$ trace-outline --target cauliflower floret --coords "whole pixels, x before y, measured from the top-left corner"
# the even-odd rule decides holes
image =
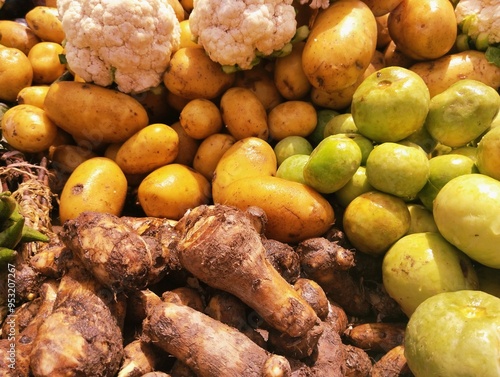
[[[484,33],[488,34],[488,40],[489,44],[500,43],[500,1],[496,0],[460,0],[455,8],[455,13],[458,24],[461,24],[467,17],[473,17],[468,26],[467,34],[473,39],[477,38],[479,34]]]
[[[274,52],[283,48],[295,36],[296,28],[295,9],[292,5],[292,0],[195,0],[193,9],[189,17],[189,23],[192,34],[203,47],[212,60],[226,66],[236,66],[242,69],[249,69],[254,65],[257,55],[267,56]]]
[[[328,8],[330,4],[330,0],[300,0],[300,4],[302,4],[302,5],[307,3],[310,2],[309,6],[313,9],[317,9],[321,8],[324,9]]]
[[[84,80],[106,87],[116,82],[118,90],[127,93],[137,93],[145,91],[160,84],[172,54],[179,47],[181,30],[179,22],[173,9],[166,0],[58,0],[57,5],[59,14],[66,37],[65,44],[66,59],[70,69]]]

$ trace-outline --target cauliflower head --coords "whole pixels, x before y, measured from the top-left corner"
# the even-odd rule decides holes
[[[224,66],[236,66],[241,69],[250,69],[255,63],[257,56],[269,56],[275,51],[282,49],[295,36],[296,26],[295,9],[292,4],[292,0],[194,0],[194,7],[189,16],[189,23],[192,34],[202,46],[212,60]]]
[[[140,93],[160,84],[173,52],[179,47],[181,30],[179,22],[173,9],[166,0],[58,0],[57,5],[58,11],[66,37],[65,48],[66,60],[70,69],[84,80],[103,86],[108,86],[115,82],[118,90],[127,93]]]
[[[488,37],[488,41],[490,45],[500,43],[500,1],[496,0],[460,0],[455,7],[455,13],[458,25],[463,23],[467,19],[469,20],[467,24],[467,33],[471,38],[476,39],[480,34],[485,33]]]

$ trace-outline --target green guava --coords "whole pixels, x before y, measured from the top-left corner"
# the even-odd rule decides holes
[[[418,74],[405,68],[396,66],[389,66],[376,71],[366,77],[354,92],[351,104],[351,112],[356,126],[361,134],[376,142],[399,141],[411,135],[423,126],[429,109],[430,95],[428,88],[423,79]]]
[[[308,155],[312,152],[313,148],[310,142],[305,138],[301,136],[287,136],[275,144],[274,150],[277,160],[278,166],[287,158],[293,155],[299,154],[303,154]]]
[[[279,166],[275,175],[280,178],[305,184],[303,173],[303,169],[309,158],[309,155],[299,154],[295,154],[285,159]]]
[[[424,125],[432,137],[439,142],[450,147],[459,147],[464,146],[478,137],[490,127],[494,118],[497,114],[500,106],[500,96],[497,91],[490,86],[479,81],[470,79],[462,79],[448,87],[445,91],[436,95],[430,100],[429,111]]]
[[[398,143],[386,142],[376,146],[369,155],[366,162],[366,173],[370,184],[376,189],[402,198],[406,200],[415,198],[426,183],[429,175],[429,161],[427,156],[420,147],[416,147],[405,145]]]
[[[433,232],[418,233],[408,234],[396,241],[387,252],[384,257],[382,267],[383,284],[387,292],[400,306],[403,312],[409,317],[424,300],[438,293],[466,289],[477,289],[479,285],[477,275],[469,257],[445,240],[439,233]]]
[[[326,125],[331,119],[339,114],[339,112],[334,110],[328,109],[322,109],[317,111],[317,123],[315,128],[311,134],[307,138],[313,146],[317,146],[324,138],[324,129]]]
[[[474,260],[487,266],[500,269],[500,181],[483,174],[465,174],[454,178],[444,185],[434,200],[433,211],[434,219],[440,232],[447,240],[465,253]]]
[[[462,291],[440,293],[429,298],[420,304],[409,320],[406,328],[404,342],[404,354],[410,370],[417,377],[499,377],[500,371],[500,299],[487,293],[476,290],[460,290]]]
[[[345,208],[346,208],[351,201],[358,196],[366,192],[374,190],[374,189],[368,182],[366,175],[366,169],[364,166],[360,166],[355,173],[351,179],[341,188],[334,193],[334,196],[338,204]]]
[[[309,157],[308,161],[304,167],[303,173],[306,184],[321,193],[328,194],[335,192],[347,183],[355,173],[361,163],[362,155],[361,151],[356,142],[347,137],[339,137],[332,135],[322,140],[313,150]]]
[[[406,204],[402,199],[392,195],[374,190],[359,195],[353,199],[345,209],[343,216],[343,228],[347,237],[352,245],[359,251],[368,254],[376,256],[382,255],[388,250],[391,245],[406,234],[410,226],[411,218]]]
[[[434,220],[432,212],[423,205],[416,203],[408,203],[407,206],[410,213],[411,219],[410,227],[407,233],[408,234],[426,232],[438,232],[438,230]]]
[[[357,133],[358,130],[355,124],[351,113],[344,113],[336,116],[331,119],[326,125],[324,129],[324,137],[337,134],[352,133]]]
[[[498,180],[500,180],[500,127],[496,127],[489,130],[482,138],[477,146],[476,162],[479,172],[489,176]]]
[[[466,174],[477,173],[478,170],[473,160],[466,156],[458,154],[451,153],[449,154],[441,155],[432,157],[429,161],[429,176],[427,182],[418,194],[418,197],[424,206],[428,209],[432,211],[433,206],[433,202],[438,193],[445,184],[455,177]]]

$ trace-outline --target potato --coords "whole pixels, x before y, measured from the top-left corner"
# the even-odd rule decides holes
[[[167,0],[167,2],[173,9],[179,22],[185,20],[186,13],[184,9],[180,3],[179,0]]]
[[[366,4],[359,0],[340,0],[333,3],[316,18],[306,42],[302,56],[302,64],[304,72],[313,86],[327,92],[339,91],[354,84],[368,67],[371,61],[376,48],[377,36],[377,26],[375,17]]]
[[[129,95],[117,91],[92,84],[70,81],[62,81],[51,84],[44,103],[44,109],[51,120],[74,137],[86,141],[92,145],[99,145],[103,143],[110,143],[123,142],[141,129],[147,126],[149,122],[146,110],[139,102]]]
[[[44,110],[32,105],[23,104],[14,106],[5,112],[1,121],[1,126],[2,134],[6,141],[14,148],[22,152],[33,153],[42,152],[49,149],[56,137],[58,128],[46,115]]]
[[[218,202],[225,196],[224,192],[227,187],[232,183],[243,178],[259,176],[270,176],[276,174],[277,166],[277,161],[275,153],[271,145],[262,139],[254,137],[239,140],[230,147],[221,157],[214,172],[214,176],[212,182],[212,193],[214,202]]]
[[[263,65],[258,65],[250,69],[237,72],[235,82],[233,86],[246,88],[252,91],[262,103],[267,112],[270,110],[283,101],[283,100],[277,88],[273,79],[273,75],[269,68]]]
[[[20,50],[16,48],[4,47],[0,47],[0,100],[11,102],[15,101],[20,90],[31,85],[33,77],[33,70],[30,62],[26,55]]]
[[[177,156],[173,162],[181,164],[188,166],[192,166],[193,160],[201,142],[201,141],[193,138],[186,133],[184,129],[181,125],[179,121],[177,121],[170,126],[177,132],[179,139],[179,150]]]
[[[387,24],[389,15],[391,13],[387,13],[387,14],[377,17],[376,18],[378,32],[377,35],[377,49],[380,50],[386,47],[392,40],[389,33]]]
[[[298,100],[306,96],[309,92],[311,88],[311,84],[306,76],[302,67],[302,53],[306,42],[298,42],[293,45],[292,52],[287,56],[276,59],[274,69],[274,82],[279,92],[285,99],[292,100]]]
[[[266,176],[262,175],[240,179],[230,184],[224,191],[218,202],[222,204],[233,206],[245,210],[251,206],[258,206],[265,211],[268,221],[265,228],[265,235],[269,238],[283,242],[296,243],[305,239],[322,235],[332,226],[335,220],[334,210],[328,201],[320,194],[306,185],[272,176]]]
[[[17,104],[30,104],[38,107],[43,109],[44,100],[47,93],[49,89],[49,85],[35,85],[33,86],[29,86],[22,89],[18,94],[16,100]]]
[[[89,159],[94,157],[98,157],[98,155],[92,151],[82,147],[76,145],[66,144],[55,146],[51,154],[51,158],[52,166],[59,171],[66,173],[70,173],[74,171],[81,163]]]
[[[47,85],[52,83],[66,71],[66,66],[60,62],[59,55],[64,52],[64,48],[59,43],[51,42],[40,42],[31,48],[28,54],[28,59],[29,59],[33,69],[33,83],[40,85]]]
[[[193,168],[204,176],[207,180],[211,181],[215,170],[219,162],[223,155],[236,141],[234,137],[228,134],[222,133],[217,133],[208,137],[202,141],[198,148],[193,161]]]
[[[398,47],[392,39],[383,51],[385,64],[388,66],[397,66],[405,68],[408,68],[417,62],[417,60],[410,57],[403,53]]]
[[[453,4],[448,0],[404,0],[390,13],[387,23],[389,33],[391,38],[399,49],[408,56],[417,60],[429,60],[436,59],[444,55],[454,46],[457,35],[457,24]]]
[[[11,47],[16,48],[20,50],[27,55],[29,51],[33,46],[41,41],[35,34],[31,29],[21,23],[15,21],[9,20],[0,20],[0,44],[7,47]]]
[[[269,137],[269,132],[267,120],[267,113],[264,106],[257,96],[250,89],[239,87],[232,87],[223,94],[220,101],[220,111],[222,115],[222,119],[229,133],[238,140],[250,137],[257,137],[265,140]]]
[[[447,55],[432,61],[418,62],[410,66],[409,69],[418,74],[425,82],[429,89],[431,97],[444,91],[452,84],[462,79],[472,79],[480,81],[490,86],[496,90],[500,89],[500,68],[489,62],[486,58],[484,52],[471,50]]]
[[[199,173],[185,165],[172,163],[159,168],[147,175],[141,183],[138,188],[137,196],[140,204],[147,216],[160,217],[175,220],[179,220],[187,210],[203,204],[208,204],[210,200],[210,184],[208,180]]]
[[[399,5],[402,1],[403,0],[363,0],[363,1],[370,9],[376,17],[377,17],[388,14],[390,12]]]
[[[234,73],[229,74],[222,71],[221,66],[217,63],[211,60],[204,50],[196,47],[186,47],[178,50],[172,55],[169,66],[163,77],[163,81],[168,90],[177,95],[184,98],[191,99],[199,98],[212,99],[219,96],[234,83],[235,77]]]
[[[180,114],[179,120],[181,125],[189,136],[195,139],[204,139],[213,134],[220,132],[223,126],[222,117],[218,107],[210,100],[201,98],[199,99],[193,99],[185,105]]]
[[[179,48],[191,47],[196,48],[203,48],[202,44],[198,44],[193,40],[193,36],[191,32],[188,19],[184,19],[186,20],[180,21],[181,34],[180,39],[180,46]]]
[[[179,138],[177,132],[168,125],[160,123],[156,123],[147,126],[139,131],[128,139],[121,145],[116,154],[115,161],[120,167],[125,174],[141,174],[148,173],[164,165],[171,163],[177,156],[179,145]]]
[[[121,215],[125,202],[127,191],[127,180],[124,174],[116,163],[111,159],[104,157],[95,157],[87,160],[78,165],[69,177],[64,186],[60,196],[59,209],[59,219],[62,224],[67,220],[76,218],[81,213],[85,211],[92,211],[102,213],[110,213],[118,216]]]
[[[25,15],[26,22],[29,27],[34,33],[38,37],[43,41],[55,42],[61,44],[66,36],[62,26],[62,23],[59,18],[57,8],[45,6],[36,6]]]
[[[289,136],[297,136],[308,137],[314,130],[317,123],[317,115],[316,110],[310,102],[298,100],[289,100],[278,105],[271,110],[268,115],[268,121],[269,133],[272,140],[277,141],[281,140]]]

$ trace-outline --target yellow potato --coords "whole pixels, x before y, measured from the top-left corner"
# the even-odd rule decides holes
[[[471,50],[458,53],[446,55],[436,60],[415,63],[408,68],[418,74],[425,82],[429,89],[431,97],[444,91],[452,84],[462,79],[472,79],[480,81],[490,86],[496,90],[500,89],[500,68],[489,62],[486,58],[484,52]]]
[[[272,147],[268,142],[256,137],[249,137],[235,142],[221,157],[215,169],[212,184],[212,194],[214,201],[219,201],[224,195],[224,190],[233,182],[243,178],[258,176],[268,176],[276,174],[277,166],[277,161],[275,153]]]
[[[36,35],[43,41],[55,42],[61,44],[66,36],[62,26],[62,22],[60,21],[57,8],[50,6],[36,6],[25,15],[26,22],[28,26],[33,32]]]
[[[193,36],[191,32],[188,19],[186,19],[180,22],[181,33],[180,40],[180,46],[179,48],[189,47],[198,48],[203,48],[202,44],[198,44],[193,40]]]
[[[184,9],[179,1],[180,0],[167,0],[168,3],[173,9],[179,22],[185,20],[186,13],[184,10]]]
[[[177,132],[179,139],[179,150],[177,156],[174,161],[175,163],[182,164],[188,166],[192,166],[193,160],[201,142],[201,141],[193,138],[189,136],[181,125],[179,121],[177,121],[170,126]]]
[[[181,164],[174,163],[158,168],[146,176],[139,186],[137,195],[140,204],[146,215],[150,216],[166,218],[174,220],[179,220],[188,209],[204,204],[208,204],[210,200],[210,183],[205,177],[191,168]]]
[[[59,59],[59,55],[63,53],[64,49],[59,43],[51,42],[40,42],[31,48],[28,54],[28,59],[29,59],[33,69],[33,83],[39,85],[47,85],[52,83],[66,71],[66,67]]]
[[[115,160],[125,174],[141,174],[148,173],[164,165],[171,163],[177,157],[179,145],[179,138],[177,132],[169,126],[161,123],[156,123],[147,126],[139,131],[128,139],[121,145],[116,154]]]
[[[385,48],[383,52],[384,54],[384,59],[386,66],[397,66],[405,68],[409,68],[409,67],[418,61],[410,57],[405,54],[396,46],[395,42],[391,40]]]
[[[43,109],[43,105],[46,95],[48,91],[49,87],[48,85],[33,85],[35,86],[24,87],[18,94],[16,100],[17,104],[30,104],[38,107]]]
[[[312,86],[327,92],[339,91],[354,84],[368,67],[371,61],[376,48],[377,36],[377,26],[375,17],[367,5],[360,0],[339,0],[334,2],[316,18],[306,42],[302,56],[302,63],[304,71]]]
[[[404,0],[391,12],[388,18],[388,30],[391,38],[399,49],[406,55],[417,60],[429,60],[436,59],[446,54],[454,46],[457,35],[457,23],[452,2],[448,0]]]
[[[256,137],[267,140],[269,133],[267,121],[267,113],[264,106],[257,96],[250,89],[239,87],[232,87],[223,94],[220,101],[220,109],[223,121],[229,133],[238,140],[250,137]]]
[[[387,24],[389,15],[391,13],[387,13],[387,14],[377,17],[376,16],[377,28],[378,32],[377,33],[377,49],[380,50],[385,48],[391,41],[392,40],[389,33]]]
[[[33,70],[30,62],[26,55],[20,50],[16,48],[4,47],[0,47],[0,100],[11,102],[15,101],[20,90],[31,85],[33,77]]]
[[[21,104],[12,107],[4,113],[1,122],[1,126],[2,134],[6,141],[14,148],[22,152],[31,153],[43,152],[48,150],[57,136],[58,130],[57,126],[47,117],[44,110],[33,105]]]
[[[179,122],[189,136],[195,139],[204,139],[211,135],[221,131],[223,127],[222,117],[218,107],[210,100],[201,98],[199,99],[194,99],[186,104],[180,113]]]
[[[76,145],[68,144],[63,144],[55,147],[51,153],[51,164],[57,171],[61,171],[65,173],[70,173],[74,171],[80,164],[87,160],[91,158],[98,157],[96,153],[90,150]]]
[[[31,29],[21,23],[15,21],[9,20],[0,20],[0,42],[3,46],[16,48],[20,50],[27,55],[29,51],[33,46],[41,41],[34,33]]]
[[[397,7],[402,1],[403,0],[363,0],[364,3],[368,5],[368,6],[376,17],[382,16],[387,14]]]
[[[223,72],[219,64],[211,60],[204,50],[196,47],[185,47],[177,50],[172,56],[167,70],[164,75],[163,81],[167,89],[178,96],[189,99],[203,98],[208,99],[213,99],[219,96],[234,83],[235,77],[234,73],[228,74]]]
[[[267,112],[283,101],[283,99],[278,90],[274,81],[272,72],[271,72],[262,65],[258,65],[249,70],[245,70],[237,72],[236,79],[233,86],[245,88],[253,92],[262,103]]]
[[[71,81],[62,81],[51,84],[44,103],[44,109],[51,120],[74,137],[96,146],[107,143],[123,142],[141,129],[147,126],[149,121],[145,108],[134,98],[118,91],[91,84]]]
[[[208,137],[202,141],[198,148],[193,161],[193,168],[210,181],[213,179],[214,172],[219,162],[223,155],[236,141],[234,137],[228,134],[218,133]]]
[[[69,177],[65,184],[60,196],[59,209],[59,217],[61,224],[67,220],[76,218],[81,213],[85,211],[93,211],[103,213],[110,213],[118,216],[121,215],[125,202],[127,193],[127,181],[125,175],[114,161],[105,157],[95,157],[87,160],[78,165]]]
[[[310,102],[298,100],[289,100],[278,105],[269,112],[268,117],[268,123],[270,138],[275,141],[279,141],[288,136],[301,136],[306,137],[313,132],[317,124],[317,113],[315,108]]]
[[[234,206],[244,210],[251,206],[258,206],[266,212],[267,220],[265,234],[268,238],[289,243],[297,243],[308,238],[321,236],[335,223],[335,217],[334,210],[328,201],[320,194],[306,185],[273,176],[257,176],[238,180],[229,185],[224,191],[224,195],[219,199],[219,203]]]
[[[287,56],[276,59],[274,69],[274,82],[280,94],[287,100],[299,100],[306,96],[311,91],[311,84],[304,72],[302,65],[302,53],[306,42],[298,42],[293,45],[292,52]]]

